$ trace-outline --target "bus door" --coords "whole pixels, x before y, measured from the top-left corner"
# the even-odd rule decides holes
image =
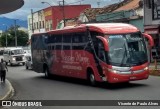
[[[104,76],[103,71],[104,62],[105,64],[106,62],[107,57],[106,59],[106,53],[104,48],[104,44],[103,43],[100,39],[96,38],[96,44],[97,42],[95,49],[97,60],[96,65],[97,63],[97,68],[100,75],[102,78]]]
[[[101,62],[102,64],[102,61],[101,59],[104,58],[106,57],[101,57],[104,55],[102,54],[101,53],[105,50],[101,50],[104,49],[102,47],[103,43],[98,37],[97,39],[97,35],[101,34],[97,32],[91,32],[93,31],[90,32],[89,30],[87,31],[90,44],[93,52],[94,60],[96,65],[98,75],[96,73],[97,77],[99,74],[100,79],[101,78],[105,77],[104,76],[102,66]],[[100,59],[99,60],[99,56],[102,58]],[[99,55],[103,55],[101,56]]]

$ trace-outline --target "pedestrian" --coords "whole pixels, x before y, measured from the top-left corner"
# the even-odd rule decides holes
[[[1,82],[5,82],[6,75],[6,71],[8,71],[8,69],[6,65],[3,60],[4,59],[1,59],[0,68],[0,70]]]

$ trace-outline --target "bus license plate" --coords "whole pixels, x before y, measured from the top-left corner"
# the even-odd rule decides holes
[[[136,79],[136,77],[130,77],[131,81],[133,79]]]

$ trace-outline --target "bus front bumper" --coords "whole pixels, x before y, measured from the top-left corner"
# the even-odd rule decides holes
[[[125,82],[139,80],[147,79],[149,76],[149,70],[145,70],[147,71],[144,71],[140,73],[137,73],[133,74],[135,73],[129,74],[117,74],[112,72],[108,72],[107,81],[110,83],[116,83]]]

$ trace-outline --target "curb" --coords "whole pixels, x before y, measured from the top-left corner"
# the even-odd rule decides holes
[[[0,100],[7,100],[13,96],[14,94],[14,89],[11,84],[10,81],[9,82],[6,78],[6,82],[7,82],[9,86],[7,87],[9,87],[9,91],[3,96],[5,97],[0,98]]]

